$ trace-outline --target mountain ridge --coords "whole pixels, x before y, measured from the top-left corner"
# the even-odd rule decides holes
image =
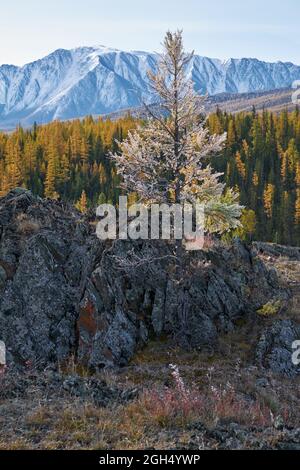
[[[82,117],[88,114],[106,114],[129,108],[140,106],[142,102],[151,103],[155,100],[148,80],[147,71],[154,70],[157,64],[158,54],[141,51],[128,52],[104,46],[90,47],[86,46],[72,49],[59,49],[42,58],[20,67],[6,64],[0,66],[0,128],[14,127],[19,123],[25,126],[31,125],[35,120],[39,123],[46,123],[56,119],[64,120]],[[294,80],[300,79],[300,67],[290,62],[279,62],[270,63],[251,58],[220,60],[198,55],[194,55],[187,69],[187,74],[193,81],[197,92],[201,94],[215,95],[223,93],[235,94],[240,93],[263,92],[275,89],[290,88]]]

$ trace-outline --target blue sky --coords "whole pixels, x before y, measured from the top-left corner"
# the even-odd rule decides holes
[[[21,65],[35,59],[40,58],[58,48],[72,48],[77,46],[102,44],[111,47],[128,50],[159,50],[161,41],[165,31],[180,28],[184,30],[185,45],[188,50],[194,49],[198,54],[224,59],[231,57],[254,57],[271,61],[290,61],[300,64],[300,0],[253,0],[246,2],[235,0],[66,0],[0,0],[0,64],[9,63]]]

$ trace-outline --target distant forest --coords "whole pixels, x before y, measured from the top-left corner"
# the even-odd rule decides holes
[[[245,230],[241,233],[243,237],[285,244],[300,245],[300,113],[299,108],[289,114],[286,110],[278,115],[267,111],[258,114],[253,108],[252,113],[229,114],[219,110],[208,117],[207,124],[211,133],[227,132],[227,142],[222,154],[212,160],[213,167],[224,174],[223,178],[229,186],[233,187],[239,191],[241,204],[246,207],[243,216]],[[116,121],[88,118],[81,121],[57,122],[25,130],[20,127],[10,134],[0,133],[0,196],[5,195],[10,189],[22,186],[43,197],[56,198],[72,202],[83,212],[103,202],[116,202],[120,194],[120,179],[108,155],[109,151],[118,151],[116,139],[120,141],[127,135],[128,131],[136,126],[139,121],[129,116]]]

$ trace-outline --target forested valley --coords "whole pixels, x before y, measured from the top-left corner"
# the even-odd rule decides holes
[[[252,113],[229,114],[219,110],[207,118],[207,125],[212,134],[227,132],[227,140],[222,154],[213,158],[211,163],[215,170],[222,172],[228,187],[233,187],[240,193],[240,202],[245,208],[242,219],[245,228],[237,233],[243,238],[254,239],[292,245],[300,245],[300,112],[298,108],[292,113],[285,112],[274,114],[268,111],[257,113],[254,108]],[[113,163],[108,157],[109,152],[116,152],[118,148],[117,141],[122,141],[127,135],[129,130],[135,128],[140,122],[129,115],[116,121],[88,118],[65,122],[56,122],[41,126],[35,125],[29,131],[19,127],[12,133],[0,133],[0,196],[4,195],[14,187],[24,187],[30,189],[35,194],[43,197],[66,200],[75,204],[79,210],[84,212],[100,203],[107,202],[116,203],[120,194],[120,180]],[[135,194],[129,195],[134,200]]]

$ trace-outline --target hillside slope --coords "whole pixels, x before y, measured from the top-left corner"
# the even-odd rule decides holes
[[[128,250],[151,254],[158,246],[122,242],[106,248],[91,235],[92,228],[75,210],[58,202],[35,198],[29,191],[15,190],[0,200],[0,331],[8,350],[8,369],[0,369],[0,449],[179,449],[199,450],[208,449],[300,449],[299,408],[299,393],[300,368],[291,363],[292,342],[299,337],[300,249],[262,243],[246,246],[238,242],[233,246],[211,246],[205,251],[194,255],[183,286],[172,286],[172,270],[163,268],[161,260],[125,274],[113,266],[113,255],[126,257]],[[178,297],[183,287],[187,308],[183,318],[175,314],[180,311]],[[265,314],[276,298],[281,300],[283,307]],[[291,289],[294,294],[293,302],[288,302]]]

